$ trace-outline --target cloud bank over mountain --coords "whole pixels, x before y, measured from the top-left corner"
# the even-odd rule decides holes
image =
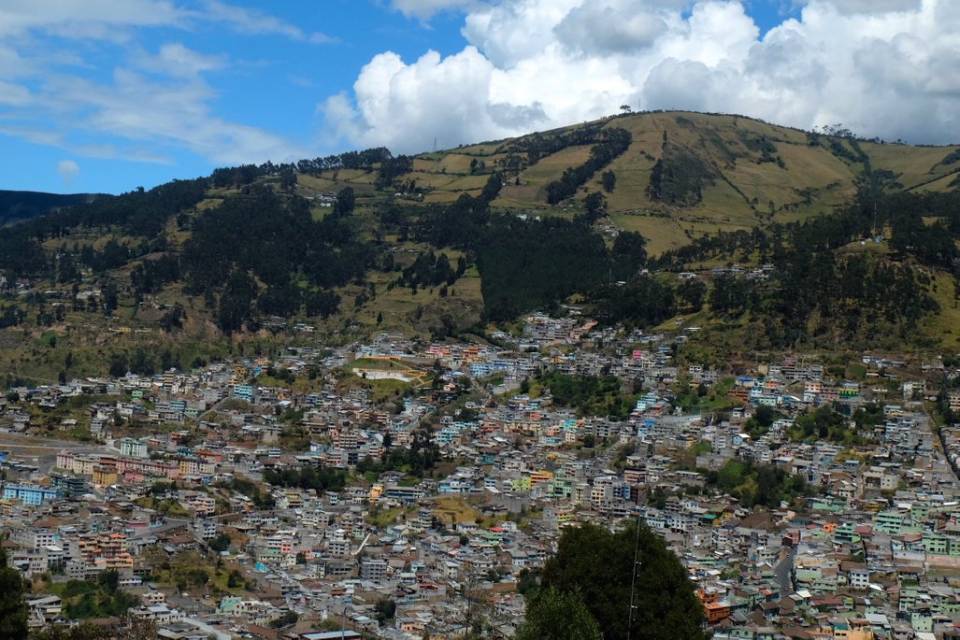
[[[424,20],[444,10],[463,11],[462,33],[468,44],[463,50],[445,57],[432,50],[409,62],[390,51],[376,55],[362,69],[351,91],[332,96],[319,106],[331,131],[350,144],[365,146],[383,145],[408,153],[430,148],[436,138],[443,147],[483,139],[493,139],[591,119],[615,112],[624,103],[636,110],[675,109],[739,113],[804,128],[841,123],[861,135],[936,144],[960,139],[960,4],[951,0],[808,0],[797,18],[790,18],[761,36],[760,28],[738,0],[502,0],[496,3],[465,0],[394,0],[395,9]]]

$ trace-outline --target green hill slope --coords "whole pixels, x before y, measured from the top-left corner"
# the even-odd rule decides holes
[[[97,200],[24,221],[0,236],[0,377],[51,381],[61,374],[100,373],[107,369],[185,366],[253,343],[257,351],[285,344],[347,341],[382,330],[439,338],[466,329],[481,331],[491,322],[506,322],[531,309],[548,309],[574,296],[605,321],[650,327],[702,326],[706,352],[715,354],[735,348],[804,348],[909,345],[927,349],[960,347],[960,336],[952,333],[957,315],[957,244],[960,233],[960,148],[894,145],[784,128],[741,117],[682,113],[649,113],[620,116],[563,129],[408,158],[377,149],[281,165],[220,168],[210,176]],[[768,262],[774,267],[756,281],[720,281],[710,269],[734,263],[747,274]],[[698,272],[700,285],[685,283],[679,273]]]
[[[813,134],[738,116],[666,112],[620,116],[583,126],[626,129],[633,136],[629,149],[608,166],[616,177],[616,188],[606,196],[612,221],[620,228],[640,232],[649,239],[653,254],[687,244],[692,238],[719,230],[747,229],[772,222],[791,222],[830,211],[837,205],[848,201],[855,193],[854,179],[863,171],[866,161],[875,169],[893,170],[905,188],[947,190],[952,179],[960,173],[960,147],[926,147],[858,141],[851,138]],[[554,214],[565,209],[546,204],[546,185],[559,178],[565,169],[583,162],[589,151],[589,145],[571,145],[532,162],[517,150],[525,141],[549,137],[570,129],[470,146],[451,151],[420,156],[414,164],[414,171],[402,176],[425,188],[425,202],[451,202],[464,192],[475,196],[483,186],[482,174],[495,170],[504,171],[510,180],[492,207]],[[703,161],[712,176],[705,180],[702,196],[684,207],[652,199],[648,190],[655,165],[671,148]],[[603,191],[599,173],[577,192],[580,200],[590,191]],[[469,171],[473,161],[482,162],[484,169]]]

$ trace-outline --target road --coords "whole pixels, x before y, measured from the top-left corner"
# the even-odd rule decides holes
[[[774,569],[775,576],[780,589],[780,597],[784,598],[794,593],[792,578],[792,574],[796,552],[796,547],[784,547],[780,555],[780,559]]]
[[[156,527],[152,527],[130,536],[130,540],[136,540],[158,535],[184,526],[189,524],[191,520],[183,519],[178,519],[168,518],[164,524]]]
[[[101,451],[105,448],[101,445],[65,440],[60,440],[8,432],[0,432],[0,450],[9,450],[13,453],[20,451],[34,451],[55,454],[63,449],[85,452],[94,452]]]

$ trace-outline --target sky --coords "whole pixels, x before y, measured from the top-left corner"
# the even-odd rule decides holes
[[[633,110],[678,109],[742,114],[804,129],[841,124],[864,136],[928,144],[960,143],[960,2],[953,0],[269,0],[0,0],[0,188],[66,192],[119,192],[207,174],[217,166],[292,160],[381,145],[404,154],[517,135],[602,117],[628,104]]]

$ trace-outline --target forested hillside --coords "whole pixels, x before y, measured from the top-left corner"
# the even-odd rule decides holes
[[[414,157],[374,149],[287,164],[222,168],[205,177],[93,200],[8,227],[0,236],[0,344],[7,377],[49,379],[59,374],[100,371],[107,362],[143,369],[192,364],[250,343],[263,344],[280,332],[319,331],[329,340],[346,340],[380,329],[440,337],[467,330],[479,333],[534,309],[549,310],[574,300],[603,322],[644,328],[698,326],[694,344],[705,350],[812,348],[828,345],[959,346],[951,328],[959,318],[956,281],[960,232],[960,150],[860,141],[841,129],[809,134],[732,116],[655,113],[622,116],[567,129]]]
[[[0,190],[0,226],[44,214],[56,208],[76,205],[93,200],[98,196],[87,194],[72,194],[66,195],[26,191],[12,191]]]

